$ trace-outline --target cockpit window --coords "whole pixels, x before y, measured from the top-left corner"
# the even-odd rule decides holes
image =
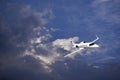
[[[96,43],[93,43],[89,44],[89,46],[91,46],[95,44]]]

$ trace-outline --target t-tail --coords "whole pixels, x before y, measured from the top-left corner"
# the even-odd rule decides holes
[[[74,47],[78,46],[77,45],[75,42],[71,41],[72,46]]]

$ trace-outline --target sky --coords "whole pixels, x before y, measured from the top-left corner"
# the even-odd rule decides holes
[[[119,43],[120,38],[119,34],[120,34],[120,0],[0,0],[0,80],[74,80],[72,79],[81,80],[119,80],[120,78],[119,73],[120,75],[120,41]],[[64,58],[64,56],[74,51],[70,42],[71,40],[77,43],[84,41],[91,41],[95,39],[97,34],[100,39],[96,42],[101,48],[91,49],[86,49],[76,54],[74,58]]]

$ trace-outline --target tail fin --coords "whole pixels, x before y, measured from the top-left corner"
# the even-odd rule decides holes
[[[72,45],[76,45],[75,44],[72,40],[71,43]]]
[[[72,41],[71,42],[72,46],[75,47],[76,47],[76,43]]]

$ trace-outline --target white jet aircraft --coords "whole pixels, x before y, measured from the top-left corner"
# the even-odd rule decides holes
[[[78,44],[73,42],[72,40],[71,42],[73,46],[73,48],[77,49],[77,50],[71,53],[64,56],[65,57],[69,57],[73,58],[77,53],[78,51],[80,54],[80,51],[86,48],[98,48],[100,46],[94,43],[100,38],[96,36],[96,39],[90,42],[87,42],[83,41]]]

